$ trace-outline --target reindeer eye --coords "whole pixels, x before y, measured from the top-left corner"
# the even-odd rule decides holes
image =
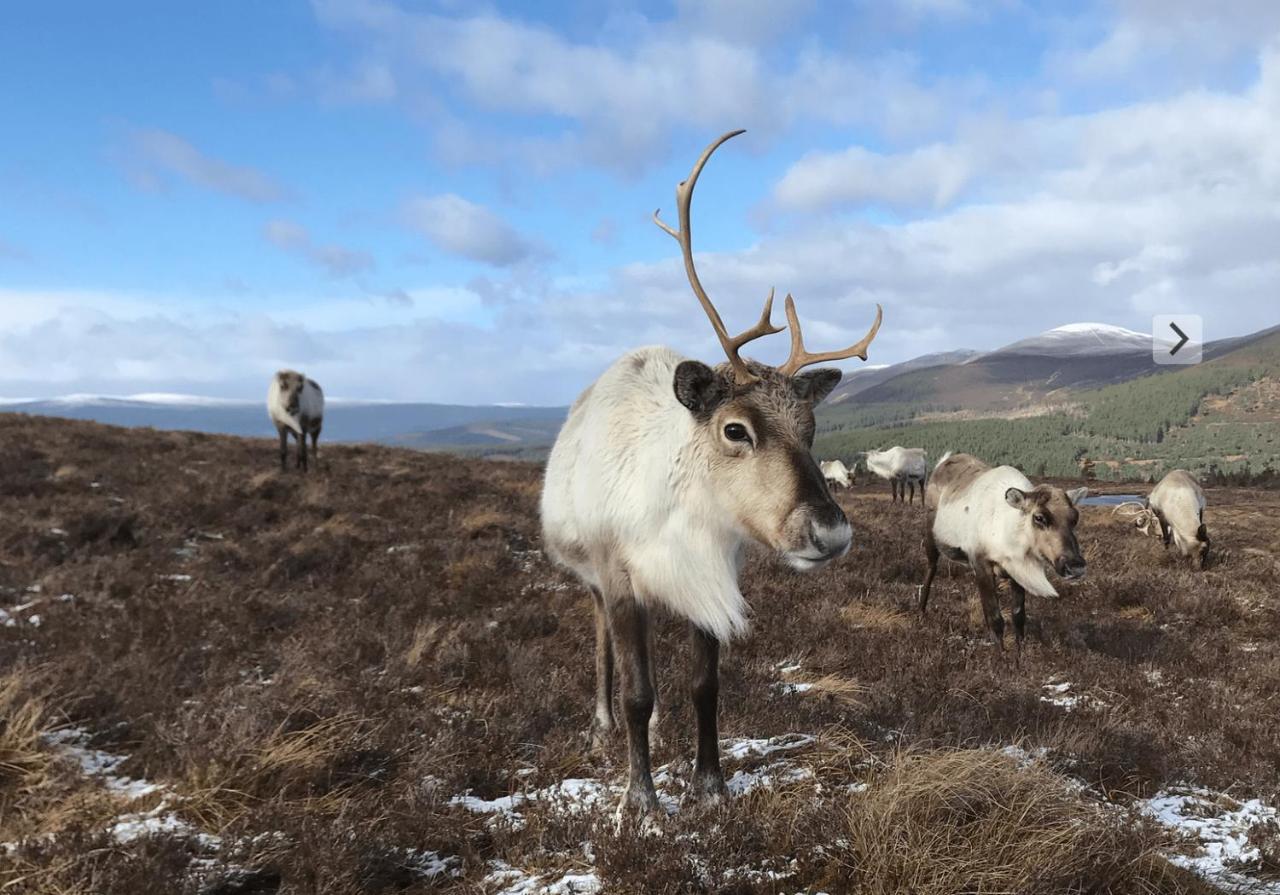
[[[745,426],[739,423],[729,423],[724,428],[724,435],[729,441],[736,442],[750,442],[750,436],[748,431]]]
[[[1038,526],[1043,527],[1047,527],[1049,522],[1048,518],[1044,514],[1038,513],[1033,516],[1033,522]]]

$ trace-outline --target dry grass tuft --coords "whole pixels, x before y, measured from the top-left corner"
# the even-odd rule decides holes
[[[1210,891],[1168,863],[1157,851],[1168,840],[1137,816],[1087,800],[1051,771],[1034,765],[1028,766],[988,749],[901,753],[848,810],[849,860],[860,892],[923,895],[947,895],[958,892],[1082,892],[1186,893]]]
[[[862,601],[853,601],[840,609],[840,616],[853,627],[883,630],[904,630],[915,622],[907,613],[896,608]]]
[[[36,682],[31,672],[19,669],[0,676],[0,818],[6,813],[3,809],[11,794],[28,787],[45,773],[51,760],[49,753],[41,748],[40,737],[51,725],[50,712],[46,704],[44,691]]]

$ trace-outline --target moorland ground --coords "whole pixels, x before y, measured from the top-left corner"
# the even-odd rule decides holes
[[[1030,638],[1020,663],[987,645],[968,573],[941,574],[925,621],[913,609],[924,568],[921,507],[890,504],[887,485],[862,485],[839,496],[856,529],[852,553],[823,572],[803,577],[753,554],[742,580],[753,611],[751,634],[724,651],[720,720],[735,799],[719,809],[678,803],[692,745],[683,626],[666,618],[658,634],[662,787],[678,810],[651,830],[614,826],[610,791],[625,769],[624,742],[596,755],[586,745],[593,691],[591,606],[583,591],[538,552],[539,467],[363,446],[322,447],[320,471],[278,473],[273,442],[105,426],[0,414],[0,891],[7,893],[524,891],[683,892],[1195,892],[1204,885],[1163,858],[1193,848],[1130,807],[1164,788],[1190,784],[1275,805],[1280,797],[1280,568],[1280,493],[1211,488],[1207,518],[1216,553],[1208,571],[1193,571],[1106,507],[1085,508],[1079,534],[1090,572],[1055,600],[1029,599]],[[1276,828],[1252,829],[1261,877],[1276,869]],[[100,753],[123,757],[104,773]]]

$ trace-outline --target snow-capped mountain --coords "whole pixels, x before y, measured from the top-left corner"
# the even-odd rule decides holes
[[[1115,325],[1091,322],[1083,322],[1063,325],[1029,338],[1018,341],[982,356],[1006,354],[1033,355],[1056,357],[1075,356],[1088,356],[1151,353],[1152,334],[1139,332]]]

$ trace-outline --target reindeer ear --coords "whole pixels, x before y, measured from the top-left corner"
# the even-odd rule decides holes
[[[1005,499],[1008,504],[1016,509],[1023,509],[1027,498],[1027,493],[1016,487],[1009,487],[1005,493]]]
[[[792,387],[797,397],[816,405],[826,398],[841,380],[842,376],[842,371],[832,368],[822,368],[799,374],[791,378]]]
[[[1072,505],[1078,505],[1088,494],[1088,487],[1080,487],[1066,492],[1066,496]]]
[[[710,367],[698,361],[688,360],[680,362],[675,371],[673,384],[675,395],[678,401],[697,417],[709,416],[732,393],[729,384]]]

